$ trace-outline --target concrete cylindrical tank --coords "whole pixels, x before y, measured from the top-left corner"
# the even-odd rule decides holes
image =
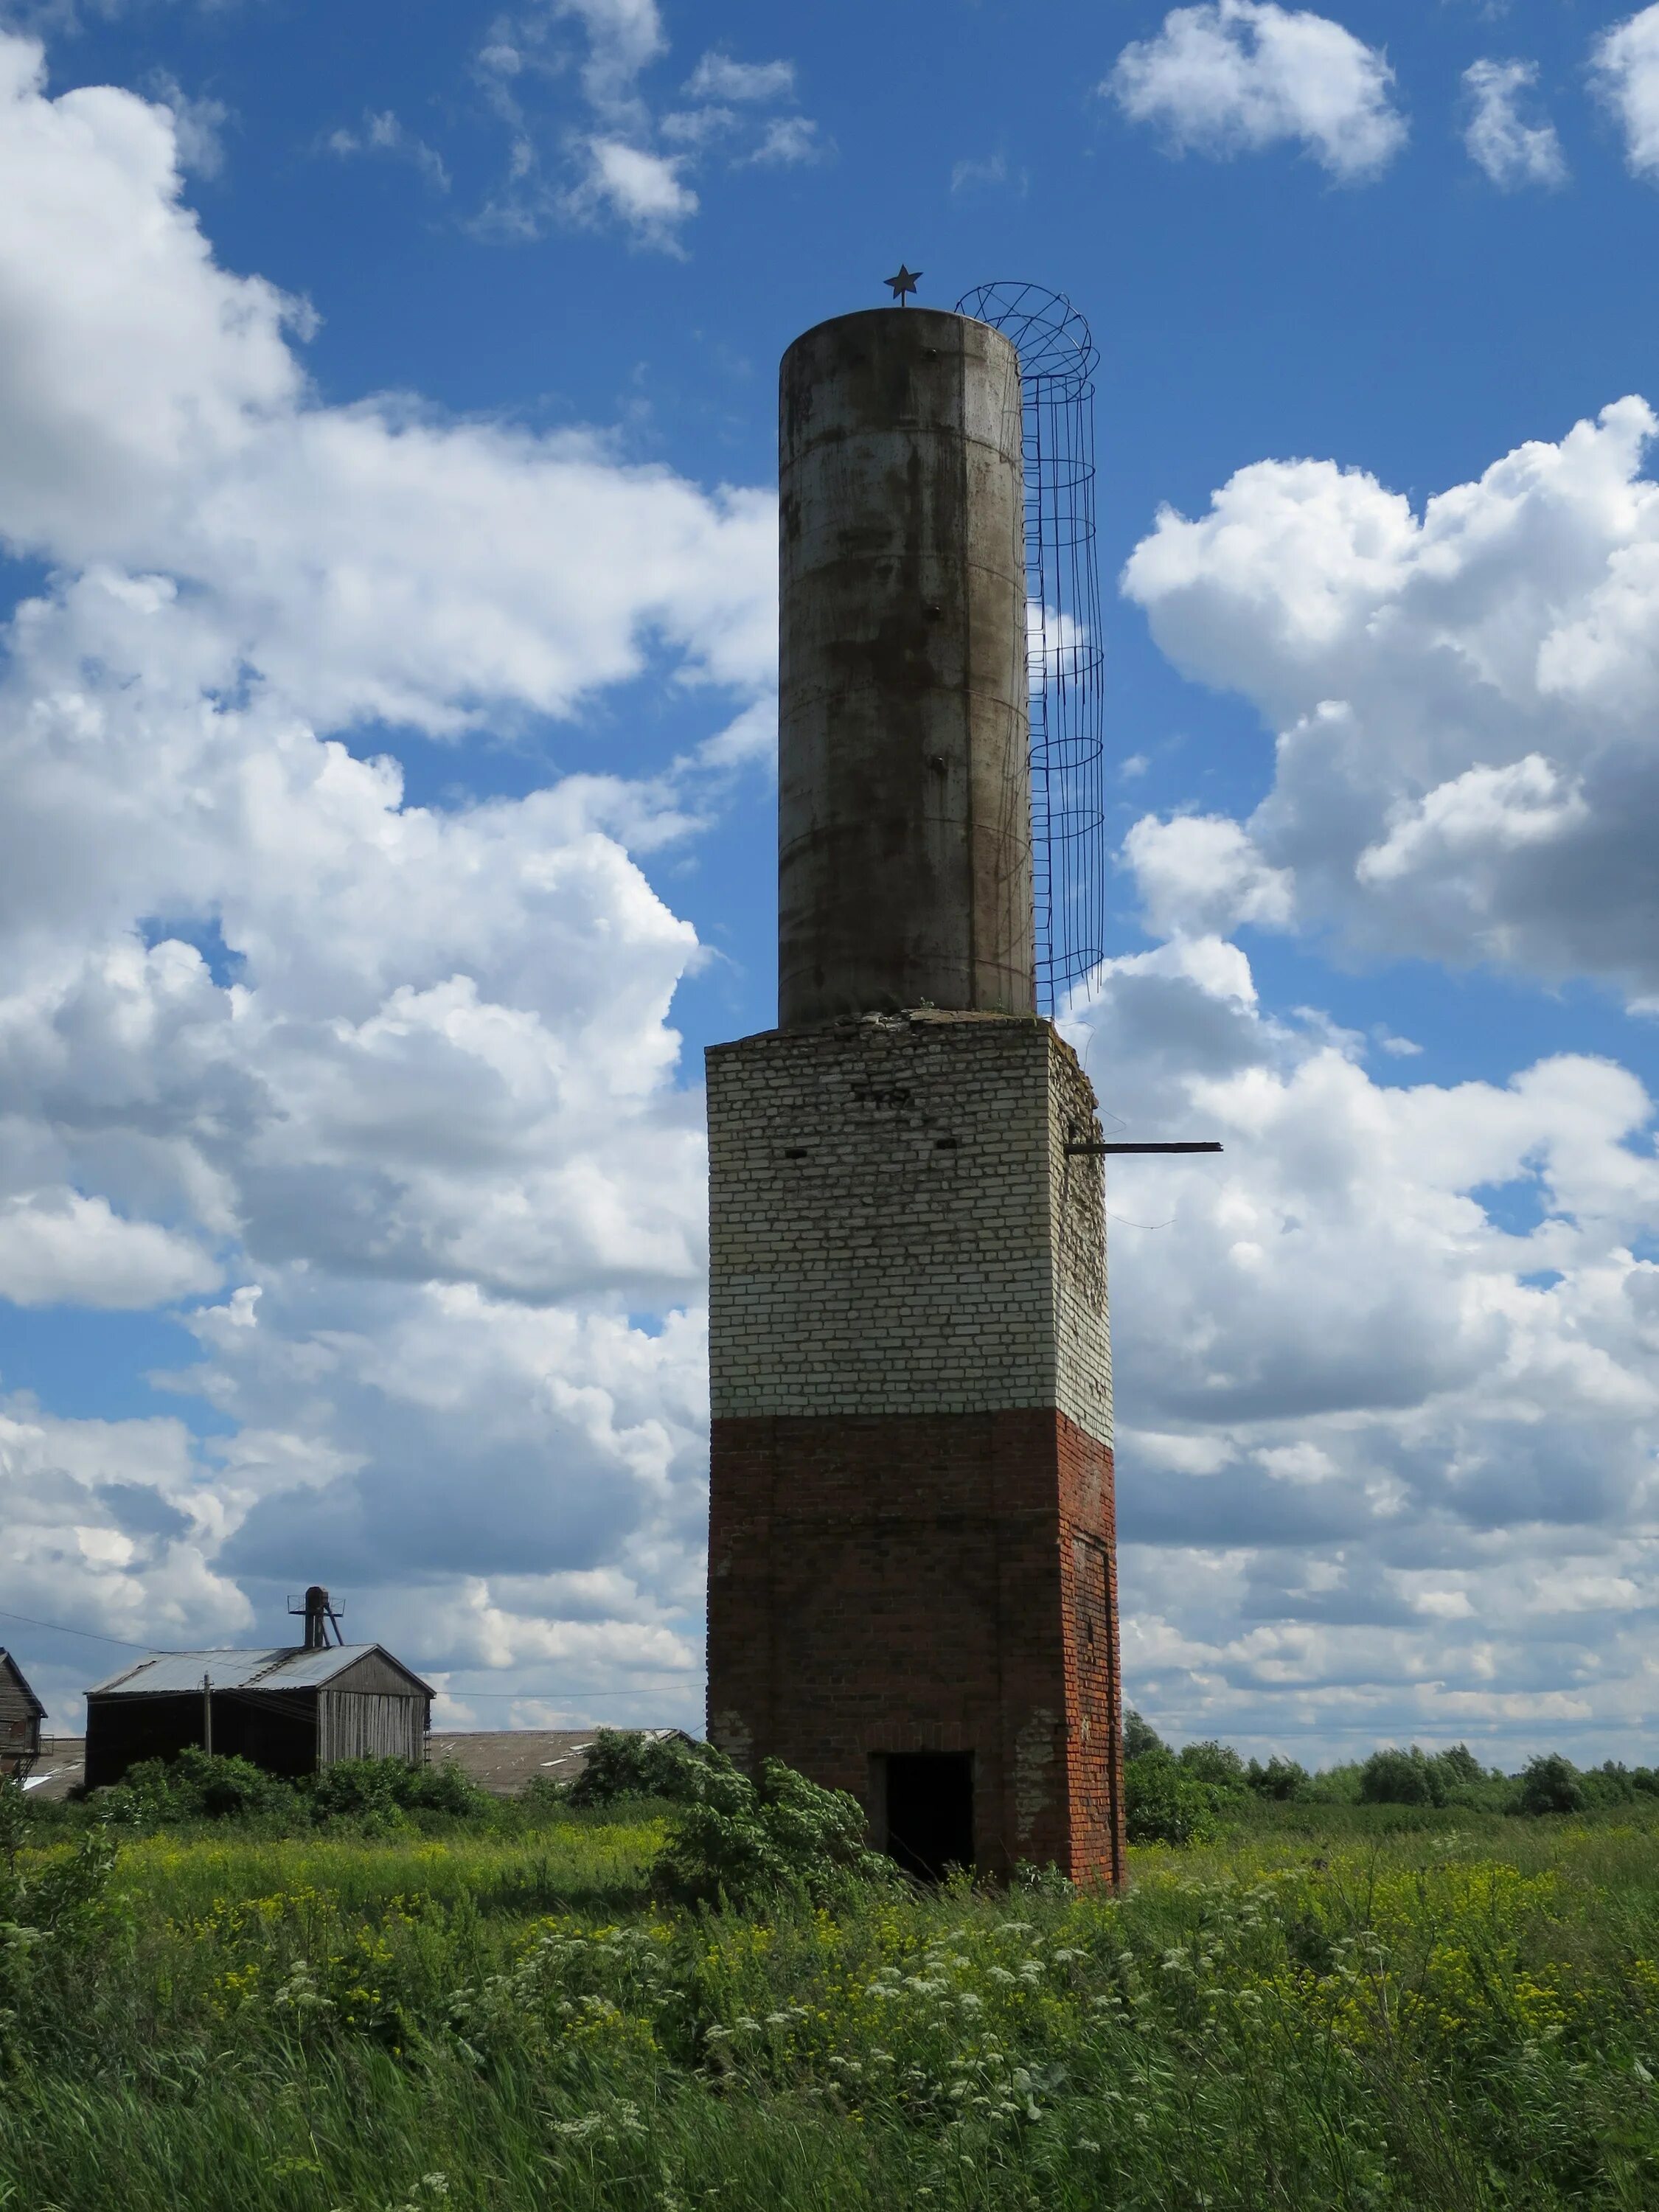
[[[801,1027],[845,1014],[921,1006],[1030,1013],[1035,1003],[1020,383],[1015,348],[991,326],[949,313],[896,307],[838,317],[804,333],[785,353],[781,373],[780,1026]]]

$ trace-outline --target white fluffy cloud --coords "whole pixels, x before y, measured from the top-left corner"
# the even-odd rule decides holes
[[[644,241],[658,245],[672,244],[677,227],[697,211],[698,196],[682,180],[683,156],[659,155],[617,138],[594,137],[586,142],[586,175],[570,197],[572,210],[580,213],[607,210],[616,214]]]
[[[1598,94],[1624,133],[1628,165],[1634,174],[1650,178],[1659,173],[1659,5],[1649,5],[1602,34],[1592,51],[1592,79]]]
[[[1659,489],[1643,470],[1656,422],[1645,402],[1632,397],[1575,426],[1559,443],[1529,442],[1418,513],[1370,476],[1324,461],[1262,462],[1240,471],[1192,521],[1167,512],[1131,557],[1123,580],[1166,653],[1188,673],[1251,698],[1279,734],[1274,787],[1247,824],[1206,830],[1215,854],[1194,852],[1192,823],[1143,822],[1127,847],[1162,928],[1337,920],[1364,948],[1499,964],[1547,977],[1600,975],[1645,998],[1659,986],[1659,757],[1652,739],[1659,700]]]
[[[1269,0],[1206,0],[1205,4],[1172,9],[1156,37],[1127,46],[1103,88],[1131,119],[1160,125],[1176,147],[1224,157],[1280,143],[1297,143],[1340,182],[1358,183],[1377,176],[1405,143],[1407,125],[1391,100],[1393,74],[1381,52],[1368,47],[1341,25],[1309,11],[1287,9]]]
[[[334,1573],[359,1616],[437,1668],[503,1669],[531,1691],[664,1676],[638,1710],[690,1718],[702,1492],[702,1132],[667,1010],[699,948],[635,858],[692,825],[680,793],[699,756],[653,785],[572,775],[520,799],[411,806],[395,761],[349,750],[354,724],[401,721],[459,744],[526,714],[568,714],[599,689],[654,666],[710,690],[711,769],[740,765],[773,664],[774,503],[765,494],[708,493],[583,433],[538,438],[396,402],[319,405],[295,347],[303,307],[219,266],[179,195],[170,112],[106,87],[46,98],[36,48],[0,37],[0,539],[49,565],[52,580],[15,610],[1,669],[0,1297],[129,1308],[225,1293],[189,1317],[202,1353],[173,1387],[211,1407],[222,1435],[194,1442],[181,1422],[74,1420],[10,1400],[0,1604],[163,1642],[246,1633],[293,1582]],[[569,1635],[538,1608],[569,1602]]]
[[[1507,1758],[1548,1741],[1630,1742],[1659,1704],[1650,1653],[1659,1586],[1658,1267],[1633,1255],[1659,1228],[1652,1102],[1626,1070],[1583,1055],[1543,1059],[1503,1083],[1401,1085],[1373,1079],[1347,1042],[1264,1016],[1239,951],[1202,938],[1110,963],[1066,1025],[1094,1070],[1103,1107],[1139,1133],[1221,1138],[1222,1160],[1115,1162],[1109,1188],[1126,1686],[1134,1699],[1182,1733],[1364,1747],[1389,1735],[1482,1739]]]
[[[1529,444],[1416,511],[1369,476],[1323,462],[1261,463],[1239,471],[1195,520],[1164,513],[1124,574],[1164,651],[1193,677],[1249,696],[1278,734],[1273,786],[1251,817],[1146,817],[1125,843],[1152,926],[1172,942],[1109,966],[1098,1003],[1079,1016],[1107,1107],[1138,1128],[1224,1139],[1221,1170],[1138,1163],[1114,1174],[1113,1260],[1120,1392],[1127,1672],[1132,1688],[1180,1729],[1368,1744],[1381,1737],[1480,1738],[1508,1758],[1550,1741],[1637,1748],[1655,1719],[1650,1635],[1659,1592],[1659,1402],[1653,1391],[1659,1191],[1651,1099],[1626,1068],[1579,1054],[1541,1059],[1504,1081],[1439,1086],[1368,1073],[1359,1043],[1315,1019],[1275,1023],[1257,1007],[1242,956],[1206,932],[1335,923],[1362,951],[1495,963],[1550,979],[1592,974],[1650,993],[1656,982],[1659,757],[1655,755],[1659,491],[1642,471],[1654,418],[1628,398],[1553,443]]]
[[[532,0],[521,12],[495,18],[477,56],[475,74],[485,97],[508,129],[510,150],[507,179],[484,213],[486,225],[524,238],[538,235],[553,221],[623,228],[635,245],[682,254],[682,234],[701,204],[689,177],[697,164],[721,148],[732,167],[816,161],[823,149],[815,124],[799,115],[764,115],[765,108],[793,100],[795,68],[787,60],[747,64],[718,51],[704,54],[684,88],[692,105],[658,112],[641,81],[667,52],[668,40],[655,0]],[[544,114],[546,90],[561,83],[568,63],[562,43],[572,19],[582,27],[586,53],[577,74],[586,110],[586,122],[574,125],[568,113]]]
[[[1480,59],[1464,70],[1462,82],[1470,107],[1464,143],[1468,154],[1492,183],[1507,191],[1528,185],[1554,186],[1565,181],[1568,168],[1553,124],[1528,121],[1522,112],[1522,99],[1537,85],[1538,68],[1534,63]]]
[[[0,1204],[0,1297],[22,1307],[68,1303],[98,1308],[143,1308],[168,1303],[217,1287],[220,1268],[195,1243],[154,1223],[125,1221],[114,1213],[105,1199],[61,1188],[15,1192]]]
[[[684,1085],[669,1008],[698,946],[646,878],[640,857],[694,827],[697,788],[770,754],[772,502],[629,465],[602,436],[530,437],[398,402],[325,408],[306,385],[302,306],[219,266],[179,194],[168,112],[108,88],[46,100],[30,48],[0,40],[0,535],[51,570],[10,623],[0,684],[0,1296],[185,1302],[197,1352],[167,1387],[213,1420],[68,1419],[0,1378],[1,1606],[171,1644],[268,1633],[286,1591],[320,1575],[346,1598],[349,1622],[442,1675],[453,1718],[696,1717],[706,1415],[701,1102]],[[1243,472],[1200,524],[1166,518],[1130,571],[1162,638],[1194,672],[1251,692],[1288,731],[1282,791],[1249,825],[1202,816],[1141,826],[1131,851],[1171,944],[1113,963],[1076,1024],[1108,1109],[1149,1132],[1223,1136],[1222,1163],[1113,1171],[1129,1681],[1163,1717],[1197,1730],[1467,1733],[1617,1732],[1645,1711],[1659,1269],[1639,1255],[1659,1227],[1647,1097],[1621,1068],[1575,1056],[1456,1089],[1379,1082],[1328,1026],[1269,1018],[1225,925],[1285,926],[1327,895],[1355,927],[1457,933],[1477,894],[1516,957],[1561,918],[1503,903],[1613,816],[1608,758],[1638,800],[1647,697],[1645,412],[1628,408],[1459,489],[1421,519],[1369,479],[1311,465]],[[355,725],[396,718],[461,745],[522,714],[561,714],[650,664],[706,688],[710,736],[655,784],[573,775],[517,800],[411,805],[395,762],[350,749]],[[45,1684],[60,1724],[88,1665],[65,1662]]]
[[[1274,927],[1288,924],[1293,914],[1293,891],[1289,875],[1267,866],[1241,826],[1227,817],[1182,816],[1164,822],[1144,817],[1128,833],[1124,853],[1135,874],[1151,931],[1160,937],[1212,934],[1252,922]]]

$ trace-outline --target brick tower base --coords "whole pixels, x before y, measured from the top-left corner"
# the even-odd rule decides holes
[[[977,1869],[1004,1876],[1020,1861],[1056,1865],[1077,1881],[1120,1882],[1124,1865],[1112,1462],[1100,1163],[1066,1148],[1097,1133],[1092,1094],[1069,1048],[1040,1018],[920,1012],[754,1037],[709,1053],[714,1403],[709,1584],[709,1736],[743,1765],[774,1756],[864,1802],[877,1843],[901,1846],[891,1792],[916,1790],[918,1771],[960,1791]]]

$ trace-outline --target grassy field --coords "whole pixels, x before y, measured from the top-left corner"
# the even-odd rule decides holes
[[[17,2212],[530,2212],[530,2208],[1046,2208],[1655,2207],[1659,2197],[1659,1832],[1645,1810],[1562,1820],[1293,1805],[1262,1808],[1214,1845],[1136,1852],[1127,1897],[874,1893],[841,1915],[668,1916],[650,1906],[642,1875],[661,1833],[647,1808],[608,1817],[554,1812],[517,1832],[292,1840],[155,1835],[112,1846],[91,1829],[21,1852],[21,1919],[0,1924],[0,2203]]]

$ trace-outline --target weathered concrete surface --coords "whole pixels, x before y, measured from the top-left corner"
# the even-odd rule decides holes
[[[839,318],[806,331],[785,354],[781,377],[780,1025],[799,1028],[846,1014],[925,1006],[1020,1014],[1035,1007],[1019,371],[1014,347],[987,325],[935,310],[885,308]]]

